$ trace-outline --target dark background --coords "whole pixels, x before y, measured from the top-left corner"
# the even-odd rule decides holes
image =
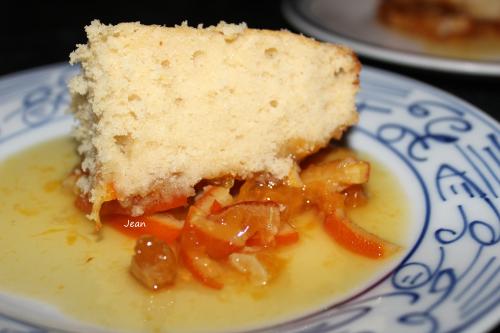
[[[216,24],[220,20],[235,23],[245,21],[252,28],[282,29],[296,30],[285,21],[281,13],[279,1],[230,1],[226,0],[204,1],[165,1],[154,3],[146,1],[114,2],[105,1],[95,2],[66,1],[45,3],[41,1],[36,2],[14,1],[10,0],[0,3],[0,75],[11,73],[42,65],[68,61],[68,54],[74,49],[77,43],[86,43],[83,27],[98,17],[103,23],[116,23],[124,21],[140,21],[147,24],[175,25],[187,19],[191,26],[202,22],[206,25]],[[361,63],[390,70],[429,83],[453,94],[475,105],[498,120],[500,116],[500,78],[490,78],[441,73],[393,65],[362,58]]]
[[[279,29],[284,28],[295,31],[293,27],[286,22],[281,13],[279,1],[230,1],[226,0],[204,1],[163,1],[155,3],[146,1],[114,2],[107,1],[93,2],[66,1],[45,3],[41,1],[35,2],[22,2],[9,0],[0,5],[0,26],[1,30],[0,41],[0,75],[51,63],[67,61],[69,53],[74,49],[76,43],[85,43],[84,26],[97,17],[104,23],[116,23],[124,21],[138,21],[147,24],[175,25],[187,20],[192,26],[202,22],[206,25],[215,24],[220,20],[234,23],[244,21],[251,27],[256,28]],[[443,89],[475,105],[498,120],[500,116],[500,78],[489,78],[434,72],[383,63],[364,58],[360,58],[363,63],[397,72],[425,82]]]

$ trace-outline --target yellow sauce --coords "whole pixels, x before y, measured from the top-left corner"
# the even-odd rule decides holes
[[[500,58],[500,39],[498,35],[491,36],[489,35],[482,35],[469,38],[465,38],[454,40],[434,41],[431,39],[426,39],[422,38],[422,42],[425,50],[433,55],[467,60],[486,61],[498,61]]]
[[[68,316],[100,326],[131,331],[173,332],[222,331],[257,327],[278,322],[318,310],[361,290],[377,277],[388,271],[403,254],[404,250],[389,260],[371,260],[352,254],[335,244],[323,230],[318,217],[309,212],[296,221],[301,237],[299,243],[280,250],[280,256],[288,262],[277,279],[265,287],[233,285],[226,285],[222,291],[212,290],[188,279],[181,279],[175,287],[158,292],[150,292],[137,283],[127,271],[133,253],[134,241],[105,226],[97,235],[93,226],[73,205],[73,194],[61,184],[77,161],[74,144],[68,137],[38,145],[7,160],[0,165],[0,291],[32,298],[53,305]],[[372,162],[371,179],[367,189],[370,200],[368,205],[352,211],[352,218],[363,227],[392,242],[406,247],[408,224],[408,212],[404,196],[395,179],[379,164]]]

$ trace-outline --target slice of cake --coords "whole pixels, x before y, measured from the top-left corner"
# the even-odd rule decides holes
[[[174,27],[147,26],[136,23],[124,23],[113,26],[94,21],[86,29],[88,41],[71,54],[71,64],[81,63],[82,71],[70,84],[73,111],[78,121],[74,134],[79,143],[78,151],[82,156],[81,175],[77,182],[78,191],[92,204],[91,219],[98,221],[101,205],[107,201],[115,201],[135,215],[142,215],[148,207],[194,195],[194,188],[200,181],[227,177],[245,179],[258,173],[269,174],[278,179],[286,178],[295,162],[327,145],[332,138],[339,138],[345,129],[356,122],[355,100],[360,64],[352,51],[344,47],[323,43],[290,32],[247,29],[245,24],[236,25],[223,23],[206,28],[183,25]]]

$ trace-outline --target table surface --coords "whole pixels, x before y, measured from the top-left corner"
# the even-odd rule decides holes
[[[68,56],[77,43],[85,43],[84,26],[97,18],[106,23],[116,23],[126,21],[139,21],[146,24],[174,25],[186,20],[192,25],[200,23],[207,25],[215,24],[221,20],[237,23],[244,21],[252,28],[285,29],[296,31],[283,17],[279,1],[234,1],[225,0],[199,1],[164,1],[152,3],[144,0],[127,2],[78,2],[74,1],[22,3],[22,8],[17,8],[15,1],[4,2],[0,11],[0,75],[12,73],[51,63],[68,61]],[[491,78],[476,76],[469,76],[428,71],[380,62],[365,58],[360,58],[363,64],[385,69],[420,80],[449,92],[471,103],[490,115],[498,121],[500,117],[500,78]]]

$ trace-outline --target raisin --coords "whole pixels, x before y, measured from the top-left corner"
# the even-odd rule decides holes
[[[167,243],[152,236],[143,236],[137,240],[135,247],[135,253],[132,259],[130,270],[133,276],[146,287],[153,290],[157,290],[163,287],[174,284],[177,272],[177,259],[173,251]]]

